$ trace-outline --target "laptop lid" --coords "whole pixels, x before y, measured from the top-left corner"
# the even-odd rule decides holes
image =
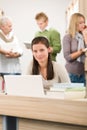
[[[6,75],[4,76],[5,82],[5,93],[9,95],[25,96],[36,97],[43,97],[44,95],[44,90],[43,86],[42,79],[41,75]]]

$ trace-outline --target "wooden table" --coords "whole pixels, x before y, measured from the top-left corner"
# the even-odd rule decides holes
[[[54,99],[40,98],[26,97],[14,96],[0,95],[0,130],[2,130],[2,120],[3,115],[8,116],[18,117],[18,125],[17,130],[75,130],[87,130],[87,99],[77,100],[70,100]]]

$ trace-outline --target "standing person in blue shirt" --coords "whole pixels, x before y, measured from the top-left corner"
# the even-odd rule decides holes
[[[37,14],[36,13],[35,19],[39,28],[40,28],[40,31],[37,31],[35,35],[37,37],[38,36],[42,36],[46,37],[49,41],[51,49],[51,55],[52,53],[51,57],[52,55],[52,60],[56,61],[57,52],[58,54],[61,50],[61,44],[60,33],[56,30],[52,28],[48,28],[48,20],[49,22],[48,17],[45,13],[41,12]]]

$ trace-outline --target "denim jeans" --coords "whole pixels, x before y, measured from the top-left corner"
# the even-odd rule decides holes
[[[76,83],[84,83],[84,86],[86,84],[85,75],[84,74],[80,75],[76,75],[71,73],[69,73],[69,75],[71,82]]]

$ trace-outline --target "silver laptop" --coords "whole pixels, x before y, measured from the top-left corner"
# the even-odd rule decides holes
[[[5,93],[9,95],[25,96],[34,97],[41,97],[45,96],[44,94],[44,90],[43,86],[42,79],[41,75],[6,75],[4,76],[5,82]]]

